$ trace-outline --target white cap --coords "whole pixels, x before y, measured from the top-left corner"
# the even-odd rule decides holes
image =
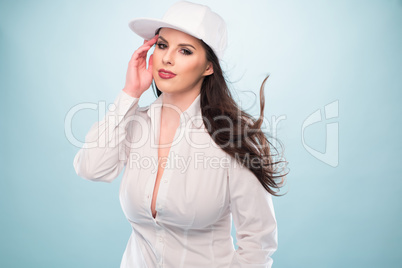
[[[221,60],[227,45],[227,30],[225,21],[216,13],[211,10],[208,6],[185,1],[180,1],[170,7],[162,19],[142,18],[133,19],[128,24],[131,30],[146,40],[152,39],[155,35],[157,30],[162,27],[172,28],[186,33],[204,41],[207,45],[211,47],[217,57]]]

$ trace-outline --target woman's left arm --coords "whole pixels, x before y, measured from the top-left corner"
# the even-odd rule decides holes
[[[237,161],[229,167],[229,174],[230,206],[235,227],[238,248],[233,257],[230,268],[271,268],[273,262],[271,255],[276,251],[278,246],[277,229],[277,224],[271,194],[266,191],[261,184],[258,179],[246,166],[241,166]]]

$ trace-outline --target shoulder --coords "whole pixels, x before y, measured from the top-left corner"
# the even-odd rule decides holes
[[[135,112],[136,115],[141,117],[145,119],[148,119],[150,116],[150,105],[146,105],[148,106],[142,106],[144,107],[138,106]]]
[[[137,109],[137,111],[141,112],[145,112],[149,110],[150,106],[151,105],[147,105],[147,106],[140,107],[140,105]]]

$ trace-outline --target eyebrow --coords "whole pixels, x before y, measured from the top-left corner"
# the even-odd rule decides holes
[[[184,43],[180,43],[182,44],[178,44],[178,46],[189,46],[195,49],[196,51],[196,49],[193,45]],[[163,40],[164,42],[168,43],[168,41],[161,36],[158,37],[158,38]]]

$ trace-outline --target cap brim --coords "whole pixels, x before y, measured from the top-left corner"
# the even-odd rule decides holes
[[[157,19],[142,18],[138,18],[130,21],[128,25],[130,29],[141,37],[147,40],[148,40],[152,39],[155,35],[155,33],[158,29],[163,27],[175,29],[186,33],[195,37],[199,38],[192,33],[185,29],[176,25],[167,23],[161,20]]]

